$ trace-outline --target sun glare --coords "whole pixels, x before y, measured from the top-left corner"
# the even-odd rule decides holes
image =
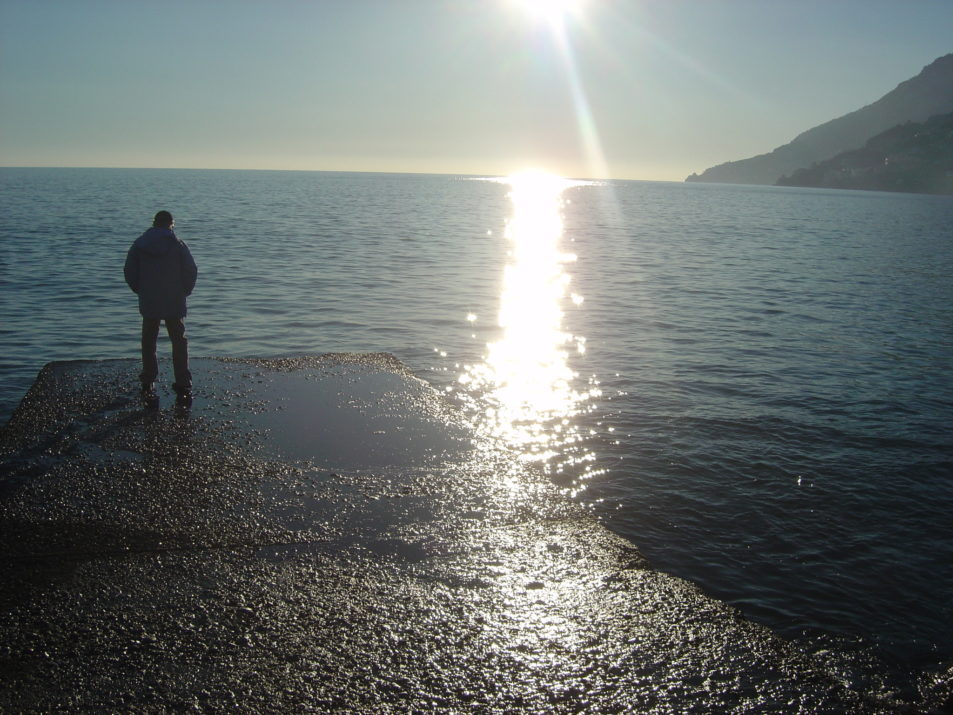
[[[576,374],[569,365],[570,353],[584,351],[584,339],[567,333],[562,325],[565,307],[582,304],[582,297],[569,291],[570,277],[563,268],[577,257],[561,250],[563,193],[569,187],[585,185],[589,182],[571,181],[541,172],[524,172],[502,180],[509,185],[513,211],[507,223],[505,234],[510,246],[509,259],[504,271],[498,323],[502,331],[501,339],[488,345],[484,363],[469,367],[459,379],[461,383],[485,394],[486,406],[481,426],[485,431],[515,448],[524,459],[547,461],[559,454],[569,460],[568,451],[577,438],[572,419],[595,392],[579,391]]]
[[[544,21],[554,26],[562,24],[567,17],[576,16],[581,12],[584,0],[510,0],[511,3],[537,21]]]

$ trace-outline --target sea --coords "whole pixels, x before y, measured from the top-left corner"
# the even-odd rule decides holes
[[[5,168],[0,169],[0,422],[8,419],[44,364],[56,360],[138,357],[139,316],[122,271],[127,249],[159,209],[170,210],[200,269],[187,323],[192,356],[266,357],[345,352],[390,352],[461,408],[478,429],[501,440],[639,549],[659,569],[687,579],[821,657],[838,660],[847,676],[881,688],[915,688],[919,678],[952,672],[953,635],[953,197],[694,183],[565,180],[529,173],[512,177],[269,171]]]

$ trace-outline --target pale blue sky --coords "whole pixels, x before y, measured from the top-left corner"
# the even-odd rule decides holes
[[[953,52],[953,1],[939,0],[586,0],[577,16],[566,19],[566,44],[561,44],[548,25],[517,6],[519,0],[162,0],[0,0],[0,165],[252,168],[502,174],[533,166],[571,176],[677,180],[715,164],[768,151],[806,129],[874,101],[939,56]]]

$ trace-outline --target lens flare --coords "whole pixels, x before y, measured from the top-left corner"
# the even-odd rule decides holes
[[[515,6],[535,20],[544,21],[553,26],[557,26],[563,23],[568,16],[577,16],[581,13],[585,0],[510,0],[510,4]]]

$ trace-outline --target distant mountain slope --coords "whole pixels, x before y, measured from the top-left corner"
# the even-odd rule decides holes
[[[803,132],[792,141],[769,153],[742,160],[729,162],[707,169],[700,175],[692,174],[685,181],[757,184],[774,184],[782,177],[848,150],[862,147],[867,140],[892,127],[909,121],[922,122],[935,115],[953,113],[953,53],[939,58],[925,68],[916,76],[899,84],[896,88],[872,104]]]
[[[796,171],[789,177],[783,177],[778,181],[779,185],[946,194],[953,194],[953,113],[933,117],[923,124],[910,122],[892,128],[870,139],[863,148],[842,153],[831,159]]]

